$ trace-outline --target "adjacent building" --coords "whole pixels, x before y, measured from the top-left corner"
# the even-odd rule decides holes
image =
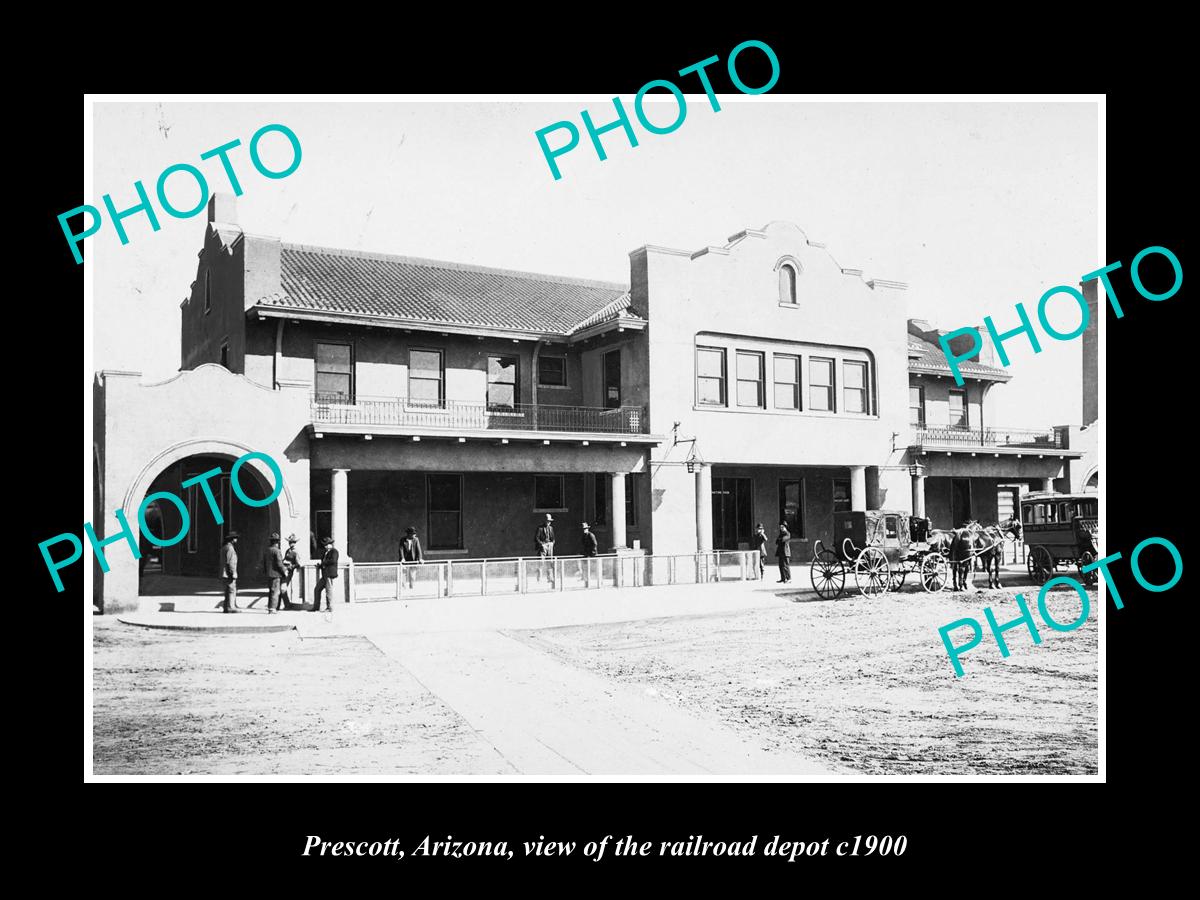
[[[97,532],[114,527],[117,507],[133,522],[146,496],[165,491],[182,497],[193,523],[184,540],[157,553],[155,566],[167,574],[216,576],[219,544],[232,527],[255,555],[271,530],[298,535],[302,553],[315,554],[319,538],[332,534],[346,558],[362,563],[395,561],[405,527],[416,527],[431,560],[533,556],[535,526],[549,514],[554,517],[560,556],[579,553],[582,521],[590,522],[604,552],[670,554],[748,547],[756,523],[790,525],[794,555],[805,560],[818,539],[828,541],[837,509],[892,508],[927,512],[939,526],[1003,515],[1007,493],[1063,477],[1066,460],[1077,458],[1058,429],[1024,432],[990,427],[987,394],[1010,376],[985,360],[965,365],[966,389],[956,389],[929,325],[907,319],[903,285],[840,266],[825,248],[789,222],[738,232],[721,245],[689,250],[646,245],[631,252],[629,283],[607,283],[408,257],[290,244],[240,228],[233,198],[215,194],[191,292],[181,305],[181,369],[167,382],[147,386],[132,372],[101,371],[96,378],[95,464]],[[261,509],[238,502],[228,478],[232,461],[253,450],[269,454],[283,473],[284,491]],[[108,611],[137,605],[139,566],[118,549],[106,575],[97,569],[96,600]],[[239,486],[251,497],[266,497],[274,481],[268,467],[256,459],[245,467]],[[175,535],[181,519],[171,503],[156,499],[147,506],[147,523],[159,534]],[[212,484],[223,522],[214,522],[200,488],[182,482],[220,466]]]

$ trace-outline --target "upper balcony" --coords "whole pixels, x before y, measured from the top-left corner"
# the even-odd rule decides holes
[[[992,451],[1027,452],[1058,451],[1066,447],[1063,435],[1058,429],[1052,428],[1037,430],[999,427],[930,427],[922,423],[914,423],[912,446],[923,450],[931,448],[955,450],[973,450],[981,448]]]
[[[340,394],[311,394],[311,420],[315,431],[360,434],[469,435],[487,431],[490,437],[528,439],[552,433],[560,439],[582,437],[598,440],[658,442],[648,434],[648,420],[642,407],[628,406],[605,408],[520,403],[501,406],[455,400],[419,401],[396,397],[358,397],[352,401]]]

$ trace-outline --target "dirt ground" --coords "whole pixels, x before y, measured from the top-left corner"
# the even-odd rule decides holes
[[[1077,630],[1060,634],[1043,625],[1036,609],[1036,591],[1027,591],[1043,642],[1035,646],[1025,626],[1004,632],[1012,654],[1003,659],[984,621],[983,607],[991,607],[1000,625],[1020,615],[1012,592],[994,591],[931,595],[910,592],[830,602],[799,594],[791,606],[726,614],[520,632],[513,635],[578,666],[640,687],[699,715],[711,715],[769,750],[782,747],[836,767],[871,774],[1092,774],[1098,768],[1098,666],[1096,593],[1090,590],[1091,615]],[[986,634],[983,643],[963,656],[964,677],[956,678],[937,629],[958,618],[978,618]],[[1062,624],[1074,622],[1081,608],[1075,592],[1054,592],[1046,599],[1050,614]],[[966,642],[968,629],[951,633],[955,643]]]
[[[512,769],[459,717],[366,639],[349,637],[302,640],[296,633],[232,635],[155,631],[122,624],[111,617],[94,618],[94,770],[96,774],[357,775],[381,778],[413,774],[506,773]]]

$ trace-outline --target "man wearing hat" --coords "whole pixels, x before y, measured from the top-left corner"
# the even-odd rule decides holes
[[[324,549],[320,563],[320,575],[314,593],[314,603],[312,612],[319,612],[322,594],[324,594],[326,611],[331,612],[331,600],[333,589],[333,580],[337,578],[338,572],[339,551],[333,546],[335,540],[331,537],[325,537],[322,542]]]
[[[280,534],[272,533],[269,538],[269,547],[264,551],[262,566],[268,581],[269,592],[268,609],[268,614],[273,614],[279,607],[281,582],[288,574],[280,547]]]
[[[582,529],[583,533],[582,538],[583,547],[582,552],[584,559],[582,563],[584,573],[585,587],[590,587],[590,576],[592,569],[592,558],[596,558],[598,551],[598,542],[596,536],[591,532],[587,522],[582,522]]]
[[[781,522],[776,540],[776,556],[778,561],[780,576],[777,583],[790,583],[791,579],[790,564],[791,553],[790,548],[791,535],[785,522]]]
[[[553,518],[551,514],[547,513],[543,524],[538,527],[535,533],[536,554],[543,560],[551,560],[549,567],[549,578],[551,586],[555,586],[555,573],[553,564],[555,535],[553,525]],[[542,570],[545,568],[546,562],[539,562],[537,581],[541,581]]]
[[[288,609],[291,605],[291,585],[294,574],[300,565],[298,554],[296,550],[297,536],[293,533],[288,536],[289,547],[283,556],[286,573],[281,584],[281,608]]]
[[[226,535],[222,551],[222,577],[224,584],[224,599],[221,605],[224,613],[233,613],[238,611],[236,603],[237,591],[237,573],[238,557],[235,547],[239,534],[235,531],[230,531]]]
[[[423,554],[421,545],[414,526],[408,526],[405,531],[405,535],[401,540],[399,546],[399,558],[406,573],[407,586],[411,589],[414,587],[415,571],[410,564],[414,563],[419,564],[423,562]]]

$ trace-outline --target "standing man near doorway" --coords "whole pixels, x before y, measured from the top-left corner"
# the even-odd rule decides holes
[[[263,556],[263,570],[267,578],[269,587],[268,614],[275,613],[280,603],[281,584],[288,574],[283,555],[280,548],[280,534],[272,533],[269,539],[269,545]]]
[[[776,540],[776,556],[778,560],[780,575],[779,583],[790,583],[791,579],[790,566],[790,533],[785,522],[781,522]]]
[[[320,575],[314,593],[314,603],[312,612],[319,612],[323,593],[325,598],[325,608],[327,612],[332,612],[331,601],[333,590],[333,580],[337,578],[337,573],[339,558],[339,551],[333,546],[334,540],[331,536],[323,539],[324,550],[320,564]]]
[[[239,534],[235,531],[229,531],[226,536],[222,551],[222,577],[224,585],[224,597],[222,608],[224,613],[233,613],[238,611],[236,604],[237,590],[237,576],[238,557],[235,547]]]
[[[582,564],[584,572],[585,587],[590,587],[590,578],[592,570],[593,560],[597,557],[598,549],[598,541],[594,533],[590,531],[589,523],[582,522],[583,557]],[[600,573],[598,569],[597,574],[599,579]]]
[[[300,564],[298,554],[296,550],[297,537],[294,533],[288,536],[289,548],[284,554],[284,561],[286,574],[281,585],[281,608],[291,608],[291,588],[293,577]]]
[[[540,559],[538,568],[537,579],[540,583],[546,559],[550,560],[549,566],[549,579],[552,587],[556,585],[553,559],[555,538],[552,515],[547,513],[543,524],[539,526],[535,533],[536,552]]]
[[[420,541],[414,526],[407,526],[405,536],[401,540],[399,546],[399,557],[402,567],[405,571],[407,586],[410,590],[414,588],[416,571],[413,566],[423,563],[423,554]]]

